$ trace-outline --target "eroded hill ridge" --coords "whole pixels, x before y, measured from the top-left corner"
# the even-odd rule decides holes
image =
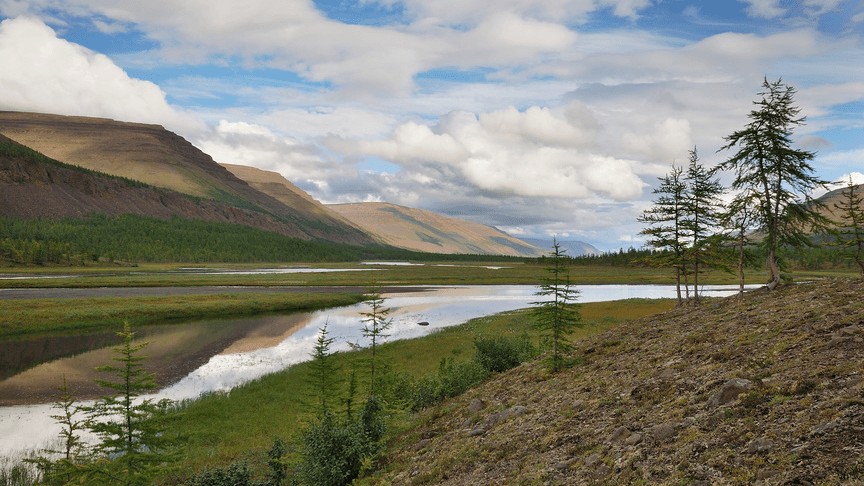
[[[397,439],[403,445],[388,453],[383,482],[404,485],[522,484],[795,485],[860,485],[864,479],[864,361],[864,284],[861,279],[834,279],[783,287],[773,292],[755,290],[741,299],[735,297],[706,301],[697,308],[684,308],[622,324],[608,332],[578,343],[579,366],[552,376],[535,362],[526,364],[435,409],[425,412],[419,428]]]

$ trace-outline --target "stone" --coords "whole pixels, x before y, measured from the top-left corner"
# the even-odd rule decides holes
[[[430,444],[431,443],[431,439],[421,439],[415,446],[415,450],[420,450],[424,448]]]
[[[731,402],[735,400],[740,394],[745,392],[752,387],[752,381],[741,378],[735,378],[726,382],[719,391],[713,394],[708,400],[707,405],[709,409],[713,409]]]
[[[812,435],[823,435],[830,432],[833,429],[837,427],[837,424],[833,422],[827,423],[822,423],[815,426]]]
[[[776,447],[774,443],[767,439],[763,438],[759,438],[751,442],[747,447],[745,451],[746,454],[750,454],[765,453],[773,452]]]
[[[485,405],[482,400],[476,399],[472,399],[468,407],[470,413],[475,413],[480,411],[484,409]]]
[[[653,439],[658,442],[662,442],[674,436],[675,434],[675,428],[669,425],[665,424],[663,425],[656,426],[651,429],[650,434]]]
[[[514,406],[509,409],[492,414],[485,420],[484,425],[485,427],[490,428],[500,422],[523,415],[529,412],[529,409],[523,406]]]
[[[636,445],[642,442],[643,437],[642,434],[638,433],[633,433],[624,441],[625,445],[632,446]]]
[[[596,452],[592,454],[585,460],[585,466],[589,467],[592,466],[597,463],[602,459],[602,455],[598,452]]]
[[[611,443],[613,443],[625,440],[630,436],[631,432],[624,426],[620,426],[614,430],[612,434],[608,440]]]
[[[467,437],[475,437],[484,435],[487,431],[485,428],[479,427],[481,428],[474,429],[467,432]]]

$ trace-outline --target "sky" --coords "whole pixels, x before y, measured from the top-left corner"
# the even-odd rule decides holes
[[[794,132],[795,147],[815,152],[814,173],[827,181],[864,180],[864,1],[822,0],[356,0],[0,0],[0,109],[91,116],[161,125],[179,134],[221,163],[241,164],[277,172],[325,204],[380,201],[427,210],[496,227],[518,237],[584,241],[604,250],[642,246],[638,216],[650,205],[660,176],[687,162],[689,150],[697,149],[702,164],[712,168],[733,154],[720,150],[726,136],[745,126],[764,79],[780,80],[796,89],[795,102],[808,121]]]

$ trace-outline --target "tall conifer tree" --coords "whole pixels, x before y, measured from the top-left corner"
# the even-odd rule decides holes
[[[778,251],[787,246],[799,247],[812,245],[808,234],[813,230],[823,229],[828,221],[815,210],[822,205],[810,197],[812,190],[827,183],[815,176],[810,162],[814,157],[814,153],[793,148],[792,138],[793,130],[804,123],[805,117],[799,117],[800,109],[794,105],[795,89],[779,80],[770,84],[766,78],[763,83],[763,91],[759,93],[762,99],[753,103],[757,106],[749,115],[750,121],[744,128],[725,137],[727,144],[719,150],[738,150],[718,167],[724,170],[731,170],[736,174],[731,189],[749,191],[756,209],[755,216],[756,225],[765,235],[761,243],[767,254],[768,289],[774,289],[781,279]]]

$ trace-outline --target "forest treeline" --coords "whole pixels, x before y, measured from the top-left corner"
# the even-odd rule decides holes
[[[98,261],[136,263],[152,262],[167,263],[345,262],[369,259],[434,261],[441,260],[476,260],[478,255],[453,255],[422,253],[388,247],[361,247],[287,237],[273,232],[230,223],[212,222],[175,217],[170,220],[137,215],[110,215],[91,213],[86,218],[40,219],[0,218],[0,262],[40,265],[46,264],[81,265]],[[484,255],[483,261],[522,261],[526,259],[516,257]]]

